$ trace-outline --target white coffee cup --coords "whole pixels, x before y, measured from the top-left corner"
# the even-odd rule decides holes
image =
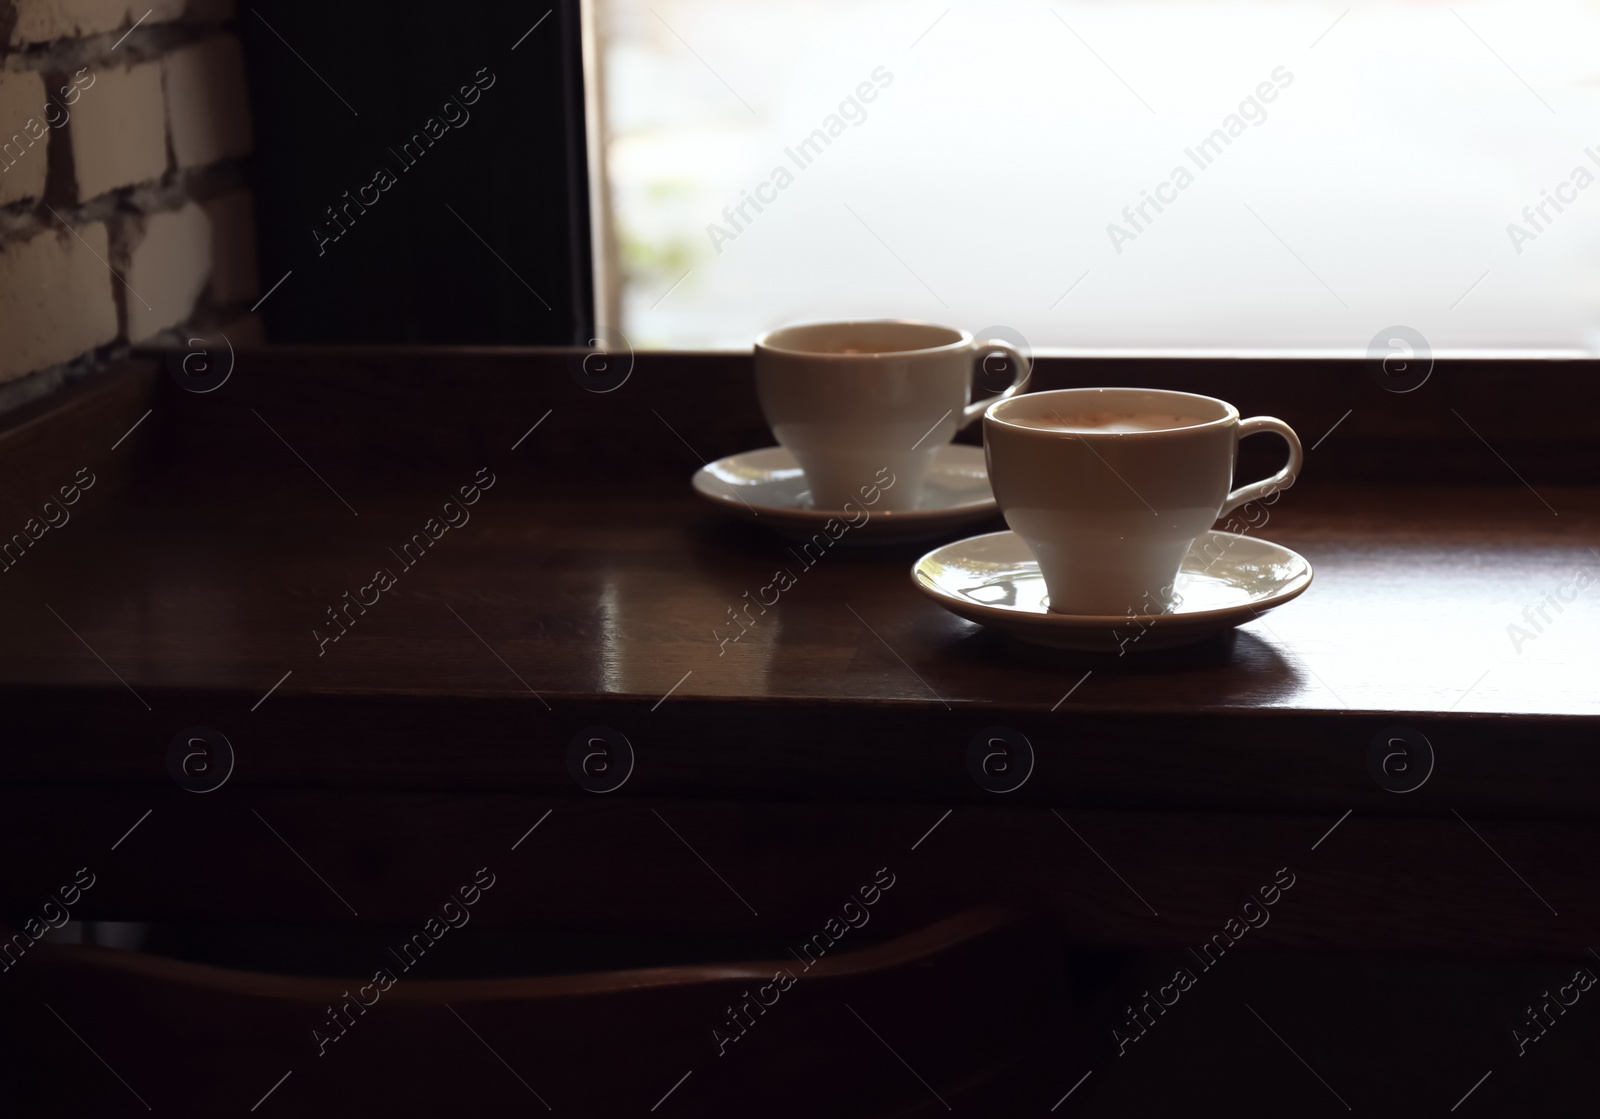
[[[814,509],[841,509],[876,486],[882,487],[878,510],[914,510],[937,451],[996,401],[1011,398],[1026,383],[1031,364],[1012,344],[998,339],[977,340],[959,329],[917,322],[888,320],[795,325],[768,332],[755,342],[756,384],[762,410],[779,443],[794,455],[809,484]],[[998,397],[971,403],[974,364],[994,357],[1009,364],[1013,382]],[[894,482],[884,487],[879,473],[887,469]]]
[[[1038,561],[1053,612],[1093,616],[1161,613],[1172,605],[1173,586],[1186,553],[1195,540],[1221,516],[1243,504],[1291,486],[1302,466],[1304,452],[1294,431],[1272,416],[1241,420],[1235,407],[1221,400],[1189,393],[1129,388],[1091,388],[1032,393],[992,405],[985,414],[984,435],[990,482],[1008,524],[1026,543]],[[1288,462],[1282,470],[1259,482],[1231,490],[1238,440],[1258,432],[1275,432],[1288,443]]]

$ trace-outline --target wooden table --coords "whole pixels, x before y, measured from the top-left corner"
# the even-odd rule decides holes
[[[26,913],[83,865],[98,876],[77,918],[406,921],[486,863],[508,882],[478,919],[529,928],[787,936],[811,928],[864,875],[887,866],[907,882],[873,928],[885,936],[994,899],[1046,909],[1075,942],[1180,946],[1204,941],[1282,867],[1297,879],[1255,946],[1580,954],[1600,930],[1600,755],[1595,748],[1600,586],[1585,591],[1519,648],[1506,629],[1580,570],[1600,573],[1600,468],[1593,451],[1596,381],[1590,364],[1441,366],[1423,392],[1385,393],[1362,363],[1040,361],[1039,385],[1130,382],[1203,388],[1294,423],[1311,449],[1302,483],[1271,508],[1266,535],[1308,556],[1317,580],[1304,597],[1224,638],[1173,653],[1085,659],[1024,646],[943,613],[909,584],[916,548],[829,554],[736,644],[717,645],[729,609],[791,562],[782,539],[694,500],[687,478],[705,458],[767,444],[741,355],[642,355],[624,386],[599,394],[579,354],[554,351],[241,351],[229,382],[209,394],[186,391],[149,357],[14,418],[0,440],[8,534],[86,466],[96,484],[0,578],[0,841],[4,911]],[[196,725],[222,732],[237,761],[220,789],[189,792],[168,773],[169,742]],[[968,773],[973,736],[1000,725],[1032,744],[1032,776],[1012,793],[987,792]],[[1419,789],[1391,793],[1373,778],[1368,751],[1398,725],[1428,740],[1435,764]],[[590,792],[569,771],[569,750],[600,726],[625,737],[635,760],[619,789]],[[392,554],[483,469],[495,482],[410,568]],[[382,567],[397,579],[335,642],[325,616]]]

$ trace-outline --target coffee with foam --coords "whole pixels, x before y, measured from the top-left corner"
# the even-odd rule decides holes
[[[1008,423],[1041,430],[1071,433],[1129,433],[1163,431],[1196,426],[1206,421],[1196,417],[1165,413],[1075,412],[1062,413],[1058,411],[1036,416],[1005,417]]]

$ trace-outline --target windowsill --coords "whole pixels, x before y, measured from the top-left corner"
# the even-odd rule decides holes
[[[1600,568],[1600,487],[1516,478],[1470,438],[1499,473],[1495,485],[1323,477],[1314,451],[1301,484],[1272,507],[1266,535],[1308,557],[1317,580],[1303,597],[1231,633],[1185,650],[1084,659],[1027,646],[949,615],[913,591],[907,572],[920,547],[827,555],[738,643],[719,645],[729,611],[794,560],[779,538],[700,503],[687,492],[696,456],[743,438],[748,416],[718,413],[722,391],[687,354],[670,368],[643,363],[633,395],[583,393],[560,354],[399,352],[369,357],[257,351],[234,394],[183,394],[152,366],[132,367],[0,438],[16,478],[50,480],[85,456],[105,486],[7,576],[13,623],[0,637],[1,730],[18,780],[148,781],[148,752],[129,720],[149,706],[220,728],[250,713],[252,763],[239,782],[571,792],[564,743],[583,725],[615,726],[655,759],[630,782],[628,795],[984,801],[961,761],[968,739],[985,725],[1015,726],[1052,759],[1011,800],[1114,806],[1324,810],[1372,794],[1374,812],[1432,810],[1379,790],[1363,775],[1369,742],[1396,722],[1418,730],[1450,758],[1457,804],[1501,811],[1586,812],[1600,781],[1591,735],[1600,707],[1591,682],[1600,615],[1584,595],[1514,648],[1507,630],[1582,567]],[[424,564],[401,567],[387,549],[408,538],[481,467],[498,481]],[[393,568],[399,585],[358,615],[343,606],[380,568]],[[151,420],[109,457],[103,449],[151,407]],[[1565,775],[1559,786],[1518,780],[1528,769]],[[336,641],[325,615],[342,609],[349,624]],[[96,655],[37,603],[56,606]],[[1307,778],[1282,787],[1286,766]]]

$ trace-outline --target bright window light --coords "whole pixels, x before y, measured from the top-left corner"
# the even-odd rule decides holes
[[[1592,354],[1600,347],[1600,0],[1503,0],[1358,5],[1254,2],[917,4],[863,0],[780,4],[765,0],[594,0],[604,111],[604,169],[611,210],[610,290],[600,315],[640,346],[746,347],[757,333],[786,322],[845,317],[902,317],[1018,331],[1035,349],[1361,354],[1398,324],[1413,329],[1436,351]]]

